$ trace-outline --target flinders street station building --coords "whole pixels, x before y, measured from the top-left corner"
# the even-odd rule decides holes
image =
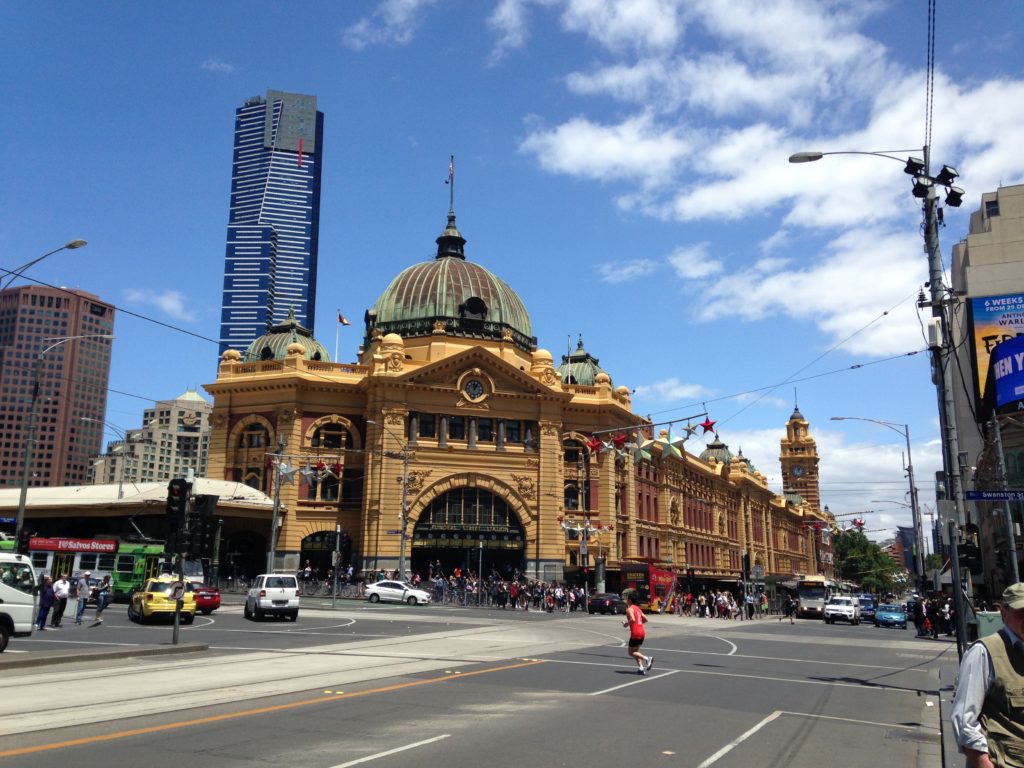
[[[713,431],[713,423],[654,425],[632,412],[629,388],[617,384],[580,342],[576,351],[556,361],[537,341],[526,307],[509,285],[469,258],[452,209],[432,260],[410,266],[395,277],[365,315],[365,335],[355,364],[332,362],[324,346],[293,318],[268,330],[243,353],[229,349],[222,355],[216,381],[205,388],[213,398],[207,478],[256,488],[273,501],[272,509],[235,515],[223,509],[220,559],[239,571],[260,572],[271,549],[276,568],[328,570],[338,540],[341,564],[368,571],[406,569],[426,577],[432,565],[506,574],[620,588],[626,569],[652,565],[706,585],[739,580],[744,567],[768,580],[812,572],[831,575],[830,516],[819,507],[817,451],[804,417],[795,408],[779,446],[785,492],[780,497],[742,453],[733,454]]]

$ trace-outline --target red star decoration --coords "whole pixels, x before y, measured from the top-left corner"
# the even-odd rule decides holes
[[[703,434],[713,431],[713,428],[716,422],[711,420],[710,417],[706,417],[705,421],[698,425],[703,428]]]
[[[600,451],[603,446],[602,442],[598,437],[594,437],[586,443],[591,452],[596,453]]]
[[[627,435],[622,433],[618,433],[613,437],[612,441],[616,449],[621,450],[625,446],[627,439]]]

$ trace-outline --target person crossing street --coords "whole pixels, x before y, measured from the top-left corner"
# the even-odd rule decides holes
[[[635,593],[631,591],[626,594],[627,608],[626,619],[623,623],[623,627],[628,627],[630,631],[630,637],[628,643],[628,654],[637,661],[638,669],[638,674],[643,675],[653,667],[654,657],[642,655],[640,648],[644,641],[646,633],[644,625],[648,620],[637,602]]]

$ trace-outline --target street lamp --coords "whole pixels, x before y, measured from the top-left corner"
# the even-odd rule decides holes
[[[964,190],[951,184],[959,176],[954,168],[944,165],[937,176],[930,174],[930,145],[923,146],[923,159],[910,157],[905,160],[904,172],[913,177],[912,196],[923,200],[924,242],[928,263],[930,298],[935,334],[931,340],[933,378],[936,384],[942,440],[945,495],[952,509],[947,509],[945,516],[950,541],[954,607],[957,618],[957,654],[961,656],[967,644],[966,627],[961,618],[966,614],[961,583],[957,547],[958,526],[963,518],[963,495],[959,463],[959,449],[953,396],[954,390],[953,373],[954,367],[951,363],[951,325],[946,308],[943,266],[938,234],[941,212],[937,204],[938,186],[946,189],[945,203],[953,208],[961,206]],[[851,151],[817,152],[798,152],[789,157],[791,163],[815,162],[827,155],[850,154],[881,157],[903,163],[895,154],[910,150],[892,150],[873,152]]]
[[[397,434],[388,427],[374,420],[366,419],[367,423],[379,427],[382,431],[387,432],[403,443],[400,451],[381,451],[384,456],[401,459],[403,464],[401,505],[400,512],[400,530],[399,571],[399,580],[404,582],[406,569],[406,549],[408,518],[409,463],[410,459],[409,442]]]
[[[112,340],[113,336],[109,334],[87,334],[58,338],[43,338],[43,342],[49,341],[54,342],[39,352],[35,358],[31,399],[27,436],[25,442],[19,504],[16,523],[15,540],[17,547],[21,548],[31,462],[36,438],[36,414],[40,388],[41,372],[44,357],[48,352],[69,341],[92,338]]]
[[[862,417],[834,416],[830,419],[836,421],[855,420],[869,422],[885,427],[903,436],[905,440],[907,452],[906,470],[908,477],[910,489],[910,505],[914,529],[915,549],[915,573],[917,585],[920,589],[924,576],[924,570],[923,547],[924,541],[921,528],[920,512],[917,497],[917,491],[914,479],[909,432],[909,425]]]
[[[64,250],[72,250],[80,248],[88,243],[83,239],[74,239],[60,247],[50,251],[12,270],[5,270],[5,277],[10,276],[7,281],[0,289],[3,290],[7,288],[20,276],[31,267],[43,260],[49,256]]]

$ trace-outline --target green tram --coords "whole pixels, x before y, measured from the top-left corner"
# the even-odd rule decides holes
[[[55,579],[62,573],[68,574],[73,583],[84,571],[90,571],[93,581],[97,581],[110,574],[114,600],[126,601],[133,590],[141,588],[146,580],[170,571],[172,556],[165,552],[165,542],[156,540],[126,541],[114,538],[30,537],[29,548],[32,564],[37,574],[48,573]],[[2,540],[0,544],[0,551],[12,551],[16,548],[14,540]]]

